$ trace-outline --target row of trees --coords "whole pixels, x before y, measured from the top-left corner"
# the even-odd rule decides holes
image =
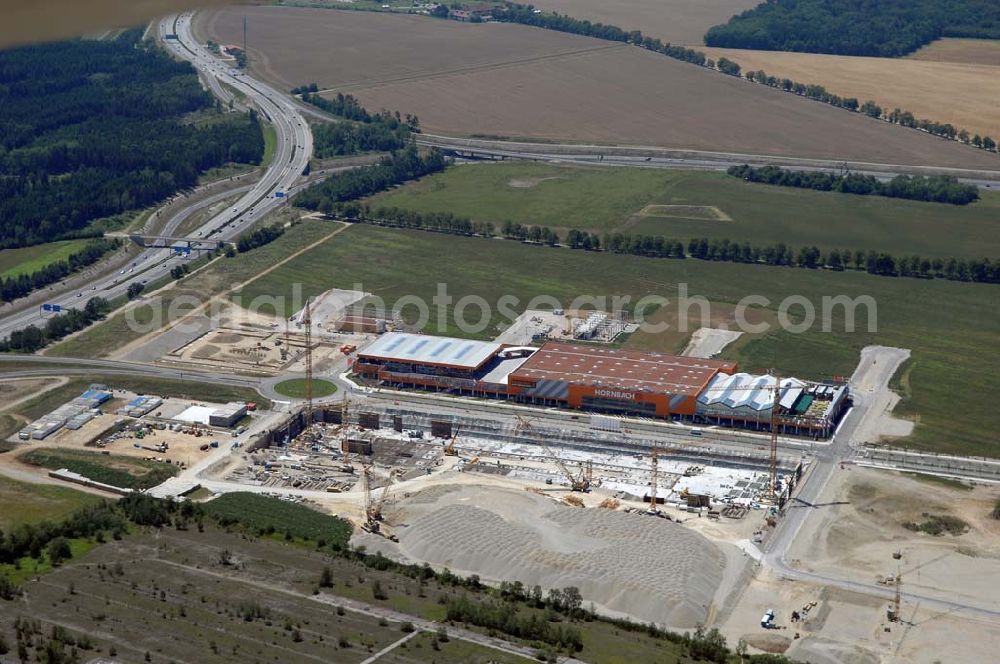
[[[561,246],[577,250],[600,251],[654,258],[692,259],[815,269],[823,268],[837,271],[852,269],[882,276],[934,278],[985,283],[1000,283],[1000,260],[943,258],[899,257],[883,252],[833,249],[825,253],[815,246],[795,248],[780,242],[771,245],[759,246],[732,241],[726,238],[693,238],[687,242],[662,236],[609,233],[602,236],[586,231],[571,228],[562,239],[556,231],[544,226],[526,225],[505,221],[498,231],[492,222],[478,222],[449,213],[425,213],[395,208],[375,208],[356,202],[334,204],[328,214],[348,221],[382,226],[441,232],[455,235],[503,238],[546,246]]]
[[[93,220],[150,205],[196,183],[199,173],[232,160],[258,164],[263,154],[263,135],[255,114],[204,124],[183,121],[185,115],[195,111],[209,112],[215,102],[201,87],[193,67],[173,60],[159,49],[140,43],[141,30],[133,30],[112,41],[81,40],[14,49],[0,53],[0,248],[23,246],[62,238],[86,235]]]
[[[715,63],[706,56],[704,52],[663,42],[659,39],[645,36],[638,30],[627,31],[619,27],[577,19],[555,13],[537,12],[533,6],[507,2],[503,11],[494,12],[493,16],[495,20],[520,24],[593,37],[600,39],[629,43],[660,53],[669,57],[702,66],[714,67]]]
[[[110,305],[104,298],[95,297],[88,300],[83,309],[71,309],[48,318],[46,323],[41,327],[33,325],[11,332],[8,338],[0,340],[0,352],[33,353],[49,344],[104,318],[110,310]]]
[[[424,155],[420,154],[415,146],[410,145],[406,149],[392,153],[382,159],[376,164],[338,173],[318,184],[307,189],[296,197],[295,205],[307,209],[332,214],[337,203],[355,200],[377,193],[395,185],[443,170],[447,164],[444,157],[437,149],[432,149]]]
[[[762,70],[744,72],[743,76],[749,81],[758,83],[854,112],[859,112],[876,119],[881,119],[904,127],[911,128],[988,151],[997,151],[997,142],[991,137],[972,134],[966,129],[958,128],[951,124],[915,117],[913,113],[896,108],[888,113],[872,99],[861,104],[855,97],[842,97],[826,90],[824,86],[816,84],[806,84],[768,74]],[[726,73],[736,76],[740,75],[741,70],[740,65],[721,57],[717,68]],[[723,69],[723,61],[727,62],[727,67]]]
[[[1000,6],[993,0],[818,0],[771,0],[731,18],[726,24],[712,27],[705,36],[706,45],[714,47],[807,52],[884,57],[894,57],[907,54],[943,36],[1000,39]]]
[[[627,31],[617,27],[572,18],[553,13],[535,13],[533,6],[508,3],[505,11],[493,15],[497,20],[513,22],[604,39],[629,43],[687,62],[715,69],[725,74],[737,77],[744,75],[748,81],[759,83],[851,111],[864,113],[869,116],[936,135],[989,151],[997,151],[998,143],[989,136],[972,135],[968,130],[931,120],[915,118],[912,113],[898,109],[883,115],[883,109],[872,100],[861,104],[857,98],[840,96],[826,90],[822,85],[800,83],[789,79],[772,76],[761,70],[744,72],[737,62],[723,56],[715,62],[700,51],[672,45],[643,35],[639,30]],[[776,3],[765,3],[757,9],[778,4],[783,0]],[[981,0],[953,0],[957,2],[977,2]],[[872,3],[865,3],[874,8]]]
[[[456,235],[491,237],[496,236],[494,223],[487,221],[483,222],[473,221],[468,218],[458,216],[450,212],[431,212],[423,213],[395,207],[382,207],[374,208],[354,202],[347,202],[335,207],[333,215],[349,221],[388,227],[418,229]]]
[[[121,244],[120,240],[100,239],[88,243],[80,250],[69,255],[66,259],[53,262],[31,273],[0,279],[0,300],[7,302],[23,297],[33,291],[60,281],[70,275],[90,265],[95,263],[107,253],[119,248]]]
[[[236,248],[238,252],[242,253],[270,243],[280,237],[285,231],[283,224],[279,223],[275,223],[269,225],[260,227],[240,235],[237,239],[236,244]]]
[[[932,176],[928,177],[900,175],[885,183],[872,176],[853,173],[838,174],[818,171],[793,171],[770,165],[758,168],[747,165],[731,166],[727,171],[729,175],[751,182],[791,187],[864,195],[873,195],[919,201],[966,205],[980,199],[976,185],[962,184],[954,176]]]

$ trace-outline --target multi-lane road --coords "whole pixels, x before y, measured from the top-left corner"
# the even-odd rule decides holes
[[[245,96],[245,104],[255,109],[276,131],[276,150],[261,178],[243,193],[237,202],[209,220],[191,235],[204,238],[211,243],[230,240],[287,200],[287,196],[296,191],[313,150],[312,135],[308,125],[295,105],[284,95],[267,85],[252,79],[222,62],[196,41],[191,32],[191,13],[163,18],[157,27],[161,39],[171,53],[192,63],[213,92],[224,96],[230,94],[221,84],[229,86]],[[131,284],[152,282],[168,276],[172,267],[187,259],[174,255],[171,249],[145,249],[121,271],[94,279],[85,290],[73,290],[55,295],[46,303],[58,305],[64,309],[80,307],[91,297],[100,296],[109,299],[124,295]],[[0,338],[8,336],[12,331],[32,325],[44,325],[45,319],[40,307],[31,307],[10,313],[0,319]],[[158,233],[165,236],[171,236],[187,215],[177,214],[172,217]],[[276,192],[285,193],[284,197],[275,196]]]

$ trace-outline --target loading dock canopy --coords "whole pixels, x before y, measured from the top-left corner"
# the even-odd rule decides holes
[[[501,350],[502,345],[498,343],[397,332],[391,332],[384,335],[361,351],[357,356],[362,360],[389,361],[473,370],[478,368],[491,359]]]

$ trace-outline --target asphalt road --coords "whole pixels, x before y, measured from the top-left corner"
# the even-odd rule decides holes
[[[313,147],[311,131],[302,116],[285,96],[267,85],[248,78],[219,60],[198,44],[191,33],[191,13],[162,19],[157,28],[162,39],[167,34],[176,34],[176,39],[163,39],[167,49],[173,54],[192,63],[204,80],[216,82],[209,89],[226,94],[219,83],[225,83],[246,95],[248,104],[253,106],[275,129],[277,144],[274,156],[260,180],[247,190],[234,205],[212,218],[191,235],[206,238],[209,242],[230,240],[281,204],[300,187],[301,175],[311,156]],[[58,305],[65,309],[80,307],[89,298],[98,295],[109,299],[124,295],[131,284],[152,282],[167,276],[172,268],[187,259],[172,255],[171,249],[148,249],[143,251],[125,271],[96,279],[86,291],[66,292],[52,297],[47,303]],[[13,312],[0,319],[0,338],[31,324],[40,325],[46,320],[38,306]],[[169,235],[184,219],[179,215],[160,231],[160,235]],[[287,197],[276,197],[274,192],[284,192]]]
[[[467,138],[421,133],[415,138],[419,145],[470,154],[479,159],[506,160],[523,160],[559,163],[687,170],[724,171],[731,166],[746,164],[761,166],[771,164],[804,171],[829,171],[847,168],[855,173],[871,175],[886,181],[898,175],[954,175],[962,182],[1000,191],[1000,168],[994,171],[987,171],[860,162],[853,163],[781,156],[672,149],[653,146],[622,146],[520,141],[503,141]],[[319,120],[332,120],[333,116],[295,97],[294,102],[301,113]]]
[[[209,381],[213,383],[246,387],[257,389],[261,382],[260,378],[224,373],[215,373],[180,369],[116,360],[108,360],[41,356],[33,355],[0,354],[0,365],[4,379],[23,377],[62,375],[91,375],[97,373],[103,373],[121,375],[140,375],[167,379]],[[38,368],[25,368],[20,366],[7,370],[4,365],[38,364]]]

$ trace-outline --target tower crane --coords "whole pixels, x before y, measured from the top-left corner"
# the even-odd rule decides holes
[[[342,442],[342,451],[344,455],[344,462],[340,469],[344,472],[353,473],[355,467],[351,464],[350,455],[350,445],[347,439],[346,427],[349,425],[349,415],[350,403],[349,399],[346,395],[342,404],[341,415],[341,431],[343,435]]]
[[[312,336],[311,301],[307,298],[301,322],[305,328],[305,379],[306,419],[307,425],[311,423],[313,408],[313,366],[312,343]]]

